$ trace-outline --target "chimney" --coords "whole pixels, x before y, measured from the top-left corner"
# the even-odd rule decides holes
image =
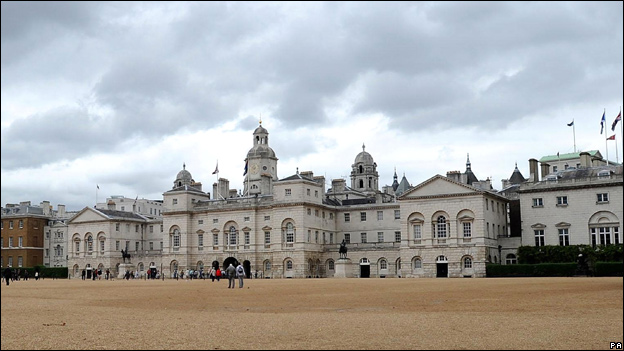
[[[541,163],[541,174],[542,180],[545,180],[546,176],[548,176],[550,168],[550,165],[546,163]]]
[[[344,191],[345,190],[346,182],[344,179],[333,179],[332,182],[332,191],[336,193],[339,193]]]
[[[314,176],[312,171],[304,171],[299,173],[303,177],[309,178],[310,179],[314,179]]]
[[[581,152],[580,155],[580,162],[581,168],[587,168],[591,167],[591,157],[589,153],[587,152]]]
[[[62,218],[64,218],[66,214],[66,212],[65,205],[58,204],[60,205],[56,206],[58,207],[57,213],[57,217]]]
[[[41,206],[43,211],[43,215],[48,216],[50,216],[51,212],[50,202],[48,201],[44,201],[39,205]]]
[[[114,201],[112,199],[107,202],[107,206],[108,210],[114,210],[116,209],[116,205]]]
[[[539,181],[538,166],[538,162],[536,159],[532,158],[533,159],[529,159],[529,167],[530,169],[529,182],[535,182]]]
[[[446,177],[453,180],[457,182],[461,182],[461,172],[459,171],[449,171],[446,173]]]

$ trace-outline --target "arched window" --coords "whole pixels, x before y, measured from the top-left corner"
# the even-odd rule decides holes
[[[363,166],[361,165],[359,165],[358,169],[359,173],[363,173]]]
[[[292,270],[293,268],[293,262],[290,260],[289,259],[286,263],[286,266],[287,270]]]
[[[436,231],[438,239],[439,238],[446,238],[447,236],[447,227],[446,218],[443,216],[439,216],[437,220]]]
[[[237,245],[237,231],[235,227],[233,226],[231,226],[229,230],[229,245],[233,245],[233,246]]]
[[[466,257],[464,260],[464,267],[465,269],[469,269],[472,268],[472,259],[470,257]]]
[[[289,222],[286,226],[286,242],[289,243],[294,243],[294,227],[293,223]]]
[[[180,231],[177,229],[175,229],[173,233],[173,247],[175,248],[179,248],[181,244],[181,242]]]
[[[362,179],[360,179],[359,182],[359,188],[364,188],[364,183]]]
[[[415,260],[414,258],[414,269],[422,269],[422,260],[420,258],[416,258]]]
[[[90,234],[87,238],[87,251],[89,252],[93,252],[93,238]]]
[[[264,264],[264,268],[266,271],[270,271],[271,269],[271,262],[267,260],[267,262],[266,260]]]
[[[381,260],[380,263],[380,269],[383,270],[387,270],[388,266],[387,268],[387,261],[385,260]]]
[[[329,260],[328,263],[328,270],[334,270],[335,268],[335,264],[333,260]]]

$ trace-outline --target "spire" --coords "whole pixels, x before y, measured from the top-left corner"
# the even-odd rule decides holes
[[[394,167],[394,173],[392,187],[394,192],[395,190],[395,193],[399,185],[398,178],[396,171],[396,167]]]
[[[471,163],[469,159],[469,152],[467,155],[466,169],[469,170],[471,169]]]
[[[362,146],[363,152],[365,151],[365,146],[364,142]]]
[[[185,161],[183,164],[183,170],[185,170]]]
[[[260,112],[259,124],[261,125],[262,123],[262,119],[261,114]]]

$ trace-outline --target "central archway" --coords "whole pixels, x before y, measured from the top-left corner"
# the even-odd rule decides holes
[[[229,257],[225,259],[223,263],[223,270],[226,270],[229,266],[231,264],[235,267],[237,266],[239,262],[238,261],[236,258],[232,257]]]

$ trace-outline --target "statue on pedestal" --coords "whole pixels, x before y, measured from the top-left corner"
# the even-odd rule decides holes
[[[345,240],[343,239],[339,249],[340,259],[345,258],[346,260],[347,256],[347,251],[348,251]]]

